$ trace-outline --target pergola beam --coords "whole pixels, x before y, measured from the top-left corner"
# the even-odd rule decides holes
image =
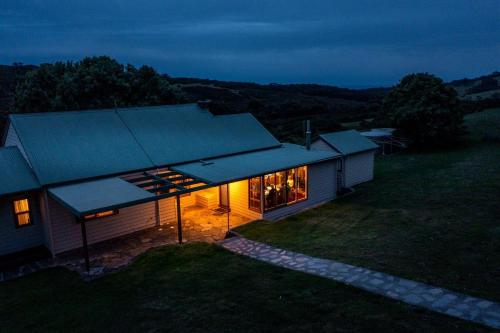
[[[158,180],[154,180],[152,181],[145,182],[141,183],[135,185],[142,188],[158,185],[161,184],[163,184],[163,181]]]
[[[164,185],[173,185],[177,188],[181,190],[185,189],[184,188],[182,185],[174,183],[168,180],[147,172],[144,173],[147,175],[148,175],[154,179],[160,181],[164,183]]]
[[[159,200],[172,197],[215,186],[215,184],[209,184],[205,181],[192,176],[185,175],[179,172],[171,171],[165,171],[155,174],[151,172],[145,171],[142,176],[137,176],[133,178],[123,178],[127,181],[146,191],[155,194],[155,198],[152,200]]]

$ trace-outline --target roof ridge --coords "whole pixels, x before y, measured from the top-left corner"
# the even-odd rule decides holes
[[[144,147],[139,141],[131,129],[119,113],[115,108],[114,112],[125,127],[128,131],[134,140],[154,167],[158,168],[158,166],[154,162],[151,157],[147,152]]]
[[[105,108],[87,109],[74,110],[56,111],[29,112],[27,113],[9,113],[8,117],[24,117],[37,116],[60,115],[68,115],[78,113],[85,113],[108,112],[112,112],[116,110],[125,110],[140,109],[149,108],[147,109],[156,108],[170,108],[174,109],[175,107],[184,106],[195,105],[202,109],[197,103],[185,103],[181,104],[167,104],[157,105],[137,106],[133,106]]]

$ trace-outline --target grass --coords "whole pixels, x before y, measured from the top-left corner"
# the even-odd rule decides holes
[[[125,270],[102,278],[90,283],[83,282],[77,275],[61,269],[55,269],[38,273],[16,280],[0,284],[0,332],[99,332],[103,331],[116,332],[298,332],[366,331],[374,332],[441,332],[445,331],[470,332],[488,332],[486,328],[400,303],[324,279],[272,266],[230,253],[213,245],[203,244],[190,244],[181,246],[170,246],[150,251]]]
[[[352,195],[278,222],[259,221],[239,228],[238,231],[247,237],[285,248],[321,257],[334,259],[347,263],[359,265],[486,298],[500,301],[500,189],[500,144],[484,143],[479,140],[485,132],[500,133],[500,108],[468,116],[466,121],[471,133],[468,144],[448,151],[416,154],[401,154],[377,159],[375,181],[357,187],[357,191]]]
[[[90,283],[85,283],[75,274],[62,269],[52,269],[0,284],[0,332],[51,332],[55,331],[86,332],[106,331],[115,332],[298,332],[303,331],[390,332],[488,332],[487,328],[404,304],[324,279],[272,266],[233,254],[209,244],[187,244],[182,246],[169,246],[150,251],[125,270],[109,275]],[[500,300],[499,278],[500,244],[499,172],[500,150],[498,144],[484,144],[479,141],[485,129],[489,129],[500,114],[498,109],[487,114],[469,115],[468,124],[475,129],[471,134],[473,143],[447,152],[396,155],[377,161],[376,181],[360,186],[353,195],[276,223],[258,222],[243,227],[239,230],[249,237],[295,250],[365,266],[493,299]]]

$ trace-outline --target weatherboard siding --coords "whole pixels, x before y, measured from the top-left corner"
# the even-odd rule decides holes
[[[119,214],[113,216],[86,221],[87,237],[88,243],[91,244],[118,237],[144,229],[156,226],[155,206],[154,202],[124,208],[119,210]],[[81,225],[76,222],[75,218],[72,214],[53,199],[49,197],[49,209],[51,217],[51,223],[54,246],[54,253],[56,254],[78,248],[82,246]]]
[[[27,157],[26,153],[17,133],[15,129],[12,124],[10,122],[6,137],[4,145],[6,147],[10,146],[14,146],[18,147],[19,150],[30,166],[31,167],[30,161]]]
[[[365,182],[373,180],[374,158],[375,151],[372,150],[356,154],[345,156],[345,178],[346,186],[349,187]]]
[[[281,208],[275,209],[264,213],[263,218],[269,220],[277,220],[299,212],[319,205],[332,200],[336,198],[336,166],[337,160],[336,160],[314,164],[308,166],[308,196],[307,200]]]
[[[0,199],[0,256],[12,253],[43,245],[44,243],[44,236],[43,229],[40,217],[40,212],[36,195],[29,196],[30,202],[31,213],[33,220],[33,225],[17,228],[16,229],[12,205],[12,198],[8,197]]]
[[[160,223],[163,225],[170,225],[175,224],[175,226],[177,222],[176,205],[176,201],[175,197],[171,197],[173,198],[169,198],[160,200],[159,201]]]
[[[241,180],[243,181],[234,182],[229,184],[230,200],[230,207],[232,212],[243,216],[253,220],[257,220],[262,218],[262,214],[256,212],[249,209],[248,188],[248,180]]]

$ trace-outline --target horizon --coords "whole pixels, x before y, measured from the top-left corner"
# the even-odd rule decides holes
[[[58,61],[76,61],[84,57],[104,54],[135,66],[150,65],[160,73],[174,77],[197,78],[224,81],[289,84],[319,84],[358,89],[394,86],[405,74],[427,72],[440,77],[446,82],[489,74],[500,69],[500,4],[495,0],[475,1],[423,1],[416,4],[411,1],[383,1],[375,5],[369,1],[325,3],[318,1],[306,6],[299,1],[277,2],[269,3],[258,1],[241,4],[219,0],[200,3],[193,1],[152,1],[145,7],[130,1],[100,3],[94,0],[86,2],[69,1],[62,4],[51,0],[42,2],[30,1],[6,1],[0,4],[0,43],[10,46],[0,51],[0,63],[19,63],[36,65]]]
[[[264,85],[270,85],[274,84],[281,85],[315,85],[328,86],[338,88],[344,88],[352,90],[377,89],[378,88],[385,89],[389,89],[397,85],[400,79],[389,85],[361,85],[344,85],[344,86],[333,83],[304,82],[260,82],[254,81],[232,80],[225,80],[217,78],[198,77],[176,76],[169,75],[169,73],[164,73],[153,67],[160,75],[167,75],[175,79],[185,79],[204,80],[224,82],[246,83]],[[481,73],[474,76],[468,76],[457,78],[452,78],[448,80],[443,80],[443,82],[448,83],[458,80],[467,79],[476,79],[483,76],[493,75],[500,72],[498,70],[494,70],[488,73]],[[39,66],[43,64],[47,64],[46,62],[37,64],[31,64],[19,62],[18,64],[22,66]],[[0,66],[13,66],[17,64],[15,62],[10,64],[0,64]],[[62,62],[67,61],[79,61],[77,60],[56,60],[52,63],[60,61]],[[434,75],[433,73],[423,72],[416,72],[407,74],[425,73]],[[130,64],[136,67],[149,64]],[[125,63],[120,62],[121,64]]]

